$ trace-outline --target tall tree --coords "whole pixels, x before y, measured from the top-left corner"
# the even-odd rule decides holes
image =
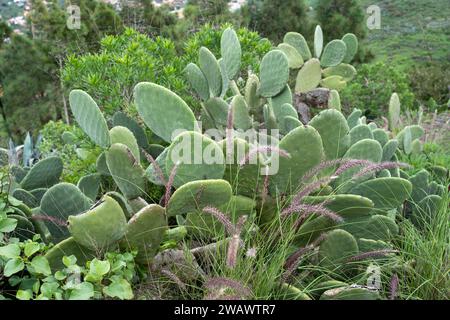
[[[176,14],[171,12],[169,7],[165,5],[159,7],[155,7],[152,0],[121,0],[121,8],[120,15],[125,26],[130,27],[142,33],[150,35],[158,35],[171,36],[174,28],[178,21]]]
[[[340,38],[345,34],[350,32],[355,34],[360,39],[364,38],[366,34],[364,24],[364,12],[360,3],[358,0],[319,0],[316,9],[316,16],[318,21],[321,26],[325,36],[330,40]]]
[[[290,31],[298,32],[303,34],[308,33],[309,27],[307,12],[307,8],[303,0],[250,0],[247,5],[243,10],[248,20],[249,27],[257,31],[264,36],[275,42],[280,42],[285,34]]]

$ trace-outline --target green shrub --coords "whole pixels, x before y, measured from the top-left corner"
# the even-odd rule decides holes
[[[402,110],[415,108],[415,96],[409,85],[407,76],[393,67],[382,62],[373,64],[363,64],[357,70],[358,72],[356,78],[345,88],[340,93],[343,107],[349,110],[356,108],[364,110],[367,117],[373,118],[386,115],[391,95],[396,92],[400,99]]]
[[[96,172],[96,160],[101,150],[93,144],[90,141],[81,129],[75,125],[68,125],[60,121],[49,121],[43,128],[41,132],[42,136],[42,141],[39,148],[43,158],[53,155],[58,155],[62,160],[64,164],[64,169],[62,177],[62,181],[70,182],[76,184],[81,177],[91,173]],[[71,144],[63,140],[62,135],[66,132],[73,134],[74,138]]]
[[[90,93],[107,115],[112,116],[117,110],[128,110],[132,104],[132,94],[134,86],[141,81],[154,81],[162,84],[178,93],[182,93],[185,88],[184,80],[180,76],[183,65],[175,49],[174,43],[170,40],[159,37],[153,39],[132,29],[126,29],[122,34],[115,36],[107,36],[102,39],[100,53],[77,56],[70,56],[67,60],[62,76],[67,89],[82,89]]]
[[[414,66],[409,73],[409,78],[411,85],[411,87],[420,103],[424,104],[429,110],[444,110],[448,108],[448,103],[450,96],[449,94],[450,64],[429,63],[429,64],[422,66]]]

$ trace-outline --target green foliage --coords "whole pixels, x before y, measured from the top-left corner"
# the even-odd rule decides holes
[[[340,92],[341,100],[344,108],[358,108],[365,111],[366,116],[373,118],[387,114],[389,102],[392,94],[397,93],[401,103],[403,110],[411,109],[415,108],[415,96],[409,85],[407,76],[393,66],[381,62],[374,64],[367,64],[361,65],[358,69],[358,73],[354,80],[345,88]]]
[[[11,291],[0,296],[7,299],[32,300],[82,300],[107,298],[132,299],[134,295],[131,285],[137,276],[137,269],[134,261],[135,253],[125,252],[126,253],[107,252],[103,260],[95,258],[83,264],[77,264],[77,258],[73,255],[62,257],[62,268],[53,272],[47,259],[43,254],[49,250],[50,246],[43,244],[37,236],[31,240],[27,240],[22,242],[12,241],[8,244],[0,247],[0,267],[4,276],[1,281],[2,286],[7,285]]]
[[[305,33],[309,32],[309,23],[307,19],[307,8],[303,0],[267,0],[261,1],[255,0],[253,1],[248,1],[247,7],[244,7],[243,12],[244,16],[248,19],[248,25],[250,29],[256,30],[262,35],[275,42],[279,42],[283,37],[285,33],[290,31],[294,32]]]
[[[64,169],[61,178],[64,182],[77,183],[81,177],[96,171],[95,163],[100,151],[88,138],[86,134],[78,127],[74,125],[68,125],[60,121],[50,121],[45,125],[41,131],[43,139],[39,146],[39,150],[44,158],[49,156],[56,155],[61,158],[64,165]],[[69,135],[73,138],[70,143],[64,140],[63,135]]]
[[[91,95],[105,113],[111,117],[116,111],[122,110],[129,113],[133,113],[133,88],[140,81],[155,81],[177,92],[183,92],[184,85],[183,80],[179,78],[180,71],[183,66],[178,56],[172,41],[158,37],[154,39],[131,29],[126,29],[122,34],[115,36],[107,36],[102,39],[99,53],[79,56],[69,56],[63,72],[63,79],[66,87],[70,89],[75,88],[84,90]]]
[[[361,4],[356,0],[346,0],[340,1],[338,6],[334,0],[319,0],[315,9],[316,11],[316,18],[318,22],[322,27],[324,34],[328,37],[327,41],[333,39],[337,39],[343,35],[350,32],[356,35],[357,38],[361,40],[366,37],[365,15]],[[356,53],[356,51],[353,47],[351,51]]]
[[[448,80],[450,76],[450,65],[433,62],[425,65],[414,65],[409,72],[409,78],[411,87],[417,99],[430,110],[438,109],[439,111],[448,109],[449,94],[448,93]]]

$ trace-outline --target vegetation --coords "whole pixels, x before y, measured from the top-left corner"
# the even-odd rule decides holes
[[[100,2],[77,2],[87,15],[78,37],[64,28],[66,14],[56,1],[33,1],[29,17],[30,33],[19,35],[2,25],[0,54],[1,108],[4,131],[0,157],[0,299],[22,300],[199,299],[380,300],[449,299],[449,144],[446,78],[437,61],[429,69],[419,64],[404,68],[381,59],[375,63],[358,64],[368,46],[360,2],[353,1],[293,1],[282,7],[275,1],[251,1],[238,12],[229,12],[226,1],[188,1],[182,19],[175,18],[166,6],[156,8],[149,1],[132,1],[119,12]],[[240,26],[250,23],[259,33]],[[297,13],[306,23],[299,23]]]

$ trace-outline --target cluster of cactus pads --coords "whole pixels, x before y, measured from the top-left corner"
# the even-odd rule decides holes
[[[76,184],[58,183],[62,168],[60,158],[48,158],[39,162],[21,177],[16,175],[17,185],[12,196],[22,200],[27,210],[23,217],[40,225],[32,225],[45,239],[57,243],[47,255],[52,265],[57,267],[63,255],[74,254],[81,260],[90,258],[100,251],[117,247],[138,250],[138,262],[151,264],[164,238],[180,239],[186,230],[191,237],[213,240],[224,228],[215,217],[202,211],[208,206],[224,212],[234,224],[243,215],[257,217],[253,220],[262,228],[283,216],[295,217],[309,210],[307,218],[297,229],[293,250],[317,244],[318,264],[338,274],[352,271],[352,258],[376,251],[392,249],[388,241],[399,232],[394,213],[411,197],[422,207],[434,205],[440,189],[421,174],[408,178],[399,168],[396,152],[409,149],[419,137],[416,127],[407,128],[393,139],[390,133],[372,123],[367,124],[360,110],[356,110],[346,119],[337,107],[323,110],[306,125],[300,123],[288,82],[290,69],[299,69],[295,87],[295,92],[305,92],[319,85],[337,90],[354,75],[354,68],[349,64],[357,50],[357,38],[351,34],[330,42],[323,48],[323,35],[319,26],[315,33],[313,58],[303,37],[296,33],[287,33],[283,43],[262,58],[259,76],[250,74],[242,94],[236,83],[240,71],[241,51],[239,40],[234,30],[228,29],[222,34],[220,60],[206,48],[200,48],[198,64],[190,63],[185,70],[185,76],[202,103],[201,126],[187,104],[175,93],[157,84],[144,82],[137,84],[134,91],[135,105],[141,119],[151,132],[162,140],[162,145],[149,145],[146,132],[136,120],[121,112],[114,115],[110,127],[94,100],[85,91],[73,90],[70,94],[70,106],[76,121],[93,142],[104,150],[97,160],[98,173],[84,177]],[[335,289],[322,292],[323,299],[346,298],[379,298],[378,293],[368,288],[351,286],[336,280],[330,280],[328,284]],[[190,139],[197,142],[202,154],[214,155],[215,162],[174,162],[174,157],[183,142]],[[99,196],[101,182],[104,177],[111,177],[118,189]],[[163,199],[149,199],[148,190],[156,185],[167,187]],[[285,283],[286,296],[307,299],[300,289]],[[227,137],[217,142],[204,131],[213,127]],[[265,175],[276,155],[280,162],[276,174]],[[248,141],[241,135],[247,130],[254,130],[259,139]],[[245,149],[243,156],[231,151],[231,162],[226,162],[231,150]],[[249,163],[244,162],[250,154],[256,154],[256,161]],[[265,140],[256,129],[268,129]],[[271,136],[270,131],[278,128],[281,135]],[[336,219],[320,212],[332,212]],[[331,95],[338,100],[339,96],[336,91]]]

